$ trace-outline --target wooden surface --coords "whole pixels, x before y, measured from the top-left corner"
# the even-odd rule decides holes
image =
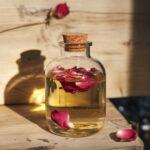
[[[70,7],[71,13],[65,18],[61,20],[51,20],[51,26],[46,28],[44,24],[44,20],[49,9],[62,1],[58,0],[57,1],[47,0],[32,0],[32,4],[30,0],[6,0],[0,2],[0,68],[1,72],[0,77],[0,104],[5,103],[4,94],[6,86],[11,79],[18,73],[18,66],[16,62],[20,57],[20,53],[32,49],[40,49],[42,53],[46,58],[45,65],[50,60],[59,56],[59,50],[58,43],[61,39],[61,34],[64,32],[87,32],[89,35],[89,40],[93,41],[93,46],[91,51],[91,55],[101,61],[105,65],[107,76],[107,97],[119,97],[141,95],[150,95],[150,86],[149,82],[150,70],[149,64],[150,54],[150,30],[149,26],[150,22],[150,1],[148,0],[143,1],[129,0],[122,1],[118,0],[91,0],[93,1],[80,0],[77,2],[74,0],[66,0],[66,1]]]
[[[129,125],[116,109],[112,105],[108,100],[107,105],[107,115],[104,128],[98,133],[88,137],[80,138],[74,138],[62,137],[54,135],[47,131],[47,127],[46,124],[44,111],[32,112],[35,110],[35,106],[27,105],[16,105],[4,106],[0,106],[0,149],[3,150],[93,150],[91,149],[98,150],[143,150],[143,144],[138,137],[136,141],[130,142],[117,142],[113,137],[113,133],[120,129],[129,128]]]

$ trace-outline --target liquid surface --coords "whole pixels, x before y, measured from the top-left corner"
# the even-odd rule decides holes
[[[73,77],[71,71],[71,76],[67,73],[65,72],[69,70],[65,70],[58,72],[54,72],[52,69],[48,74],[46,80],[46,116],[48,124],[49,130],[55,134],[63,136],[76,137],[81,137],[90,135],[95,133],[100,130],[103,126],[105,114],[105,105],[106,101],[105,94],[105,77],[97,70],[95,70],[92,74],[85,72],[87,71],[82,70],[82,72],[79,71],[73,72]],[[69,121],[73,124],[74,128],[67,128],[67,129],[62,126],[56,121],[59,118],[53,119],[52,117],[52,113],[57,110],[57,112],[61,111],[64,111],[68,113],[69,117]]]

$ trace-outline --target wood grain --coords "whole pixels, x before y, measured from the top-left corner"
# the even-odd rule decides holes
[[[108,1],[110,0],[95,0],[87,3],[87,5],[80,5],[86,2],[84,0],[80,0],[78,3],[74,0],[67,1],[69,6],[70,6],[71,12],[67,17],[61,20],[52,20],[50,26],[46,28],[44,24],[44,21],[49,8],[56,5],[60,1],[40,0],[33,0],[32,3],[28,0],[25,1],[21,0],[7,0],[5,1],[0,1],[0,57],[1,55],[0,64],[0,68],[2,72],[0,75],[0,104],[4,104],[4,93],[6,86],[10,79],[18,73],[18,68],[16,61],[20,56],[21,52],[32,49],[40,49],[42,53],[46,58],[45,65],[54,58],[59,56],[59,48],[58,43],[61,39],[61,34],[64,32],[87,32],[89,35],[89,40],[93,41],[93,46],[91,50],[91,55],[101,61],[105,65],[107,76],[107,97],[120,97],[142,95],[148,95],[150,90],[149,78],[150,74],[149,62],[150,54],[149,47],[150,49],[150,33],[149,24],[150,17],[147,0],[139,6],[135,8],[134,0],[128,0],[124,1],[116,0]],[[143,57],[139,59],[140,55]]]
[[[21,150],[42,149],[49,150],[47,149],[64,150],[77,150],[81,149],[85,150],[89,150],[93,149],[98,150],[110,150],[114,149],[123,150],[143,150],[143,144],[139,138],[133,142],[117,142],[114,140],[113,133],[120,129],[127,128],[131,127],[125,120],[109,101],[107,103],[107,115],[104,128],[98,133],[88,137],[80,138],[67,138],[54,135],[47,131],[44,111],[39,111],[35,112],[31,111],[38,106],[28,105],[16,105],[4,106],[0,106],[0,148],[6,150],[10,149]]]

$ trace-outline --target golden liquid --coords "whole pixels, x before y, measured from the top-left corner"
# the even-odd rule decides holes
[[[95,133],[99,131],[103,126],[105,114],[105,106],[106,102],[105,95],[105,80],[98,82],[95,86],[91,87],[88,91],[82,92],[78,92],[74,94],[73,94],[66,92],[62,89],[59,87],[62,87],[60,82],[59,81],[48,78],[46,80],[46,116],[48,124],[49,129],[52,133],[63,136],[74,137],[82,137],[90,135]],[[70,121],[74,124],[74,128],[72,129],[64,129],[51,120],[51,114],[50,116],[52,110],[67,110],[69,113],[70,117]]]

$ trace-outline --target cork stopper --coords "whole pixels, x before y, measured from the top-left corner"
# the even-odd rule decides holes
[[[65,51],[73,51],[71,52],[78,51],[76,52],[81,51],[82,51],[86,50],[86,46],[88,37],[88,34],[84,33],[67,33],[63,34],[63,37],[65,45]]]

